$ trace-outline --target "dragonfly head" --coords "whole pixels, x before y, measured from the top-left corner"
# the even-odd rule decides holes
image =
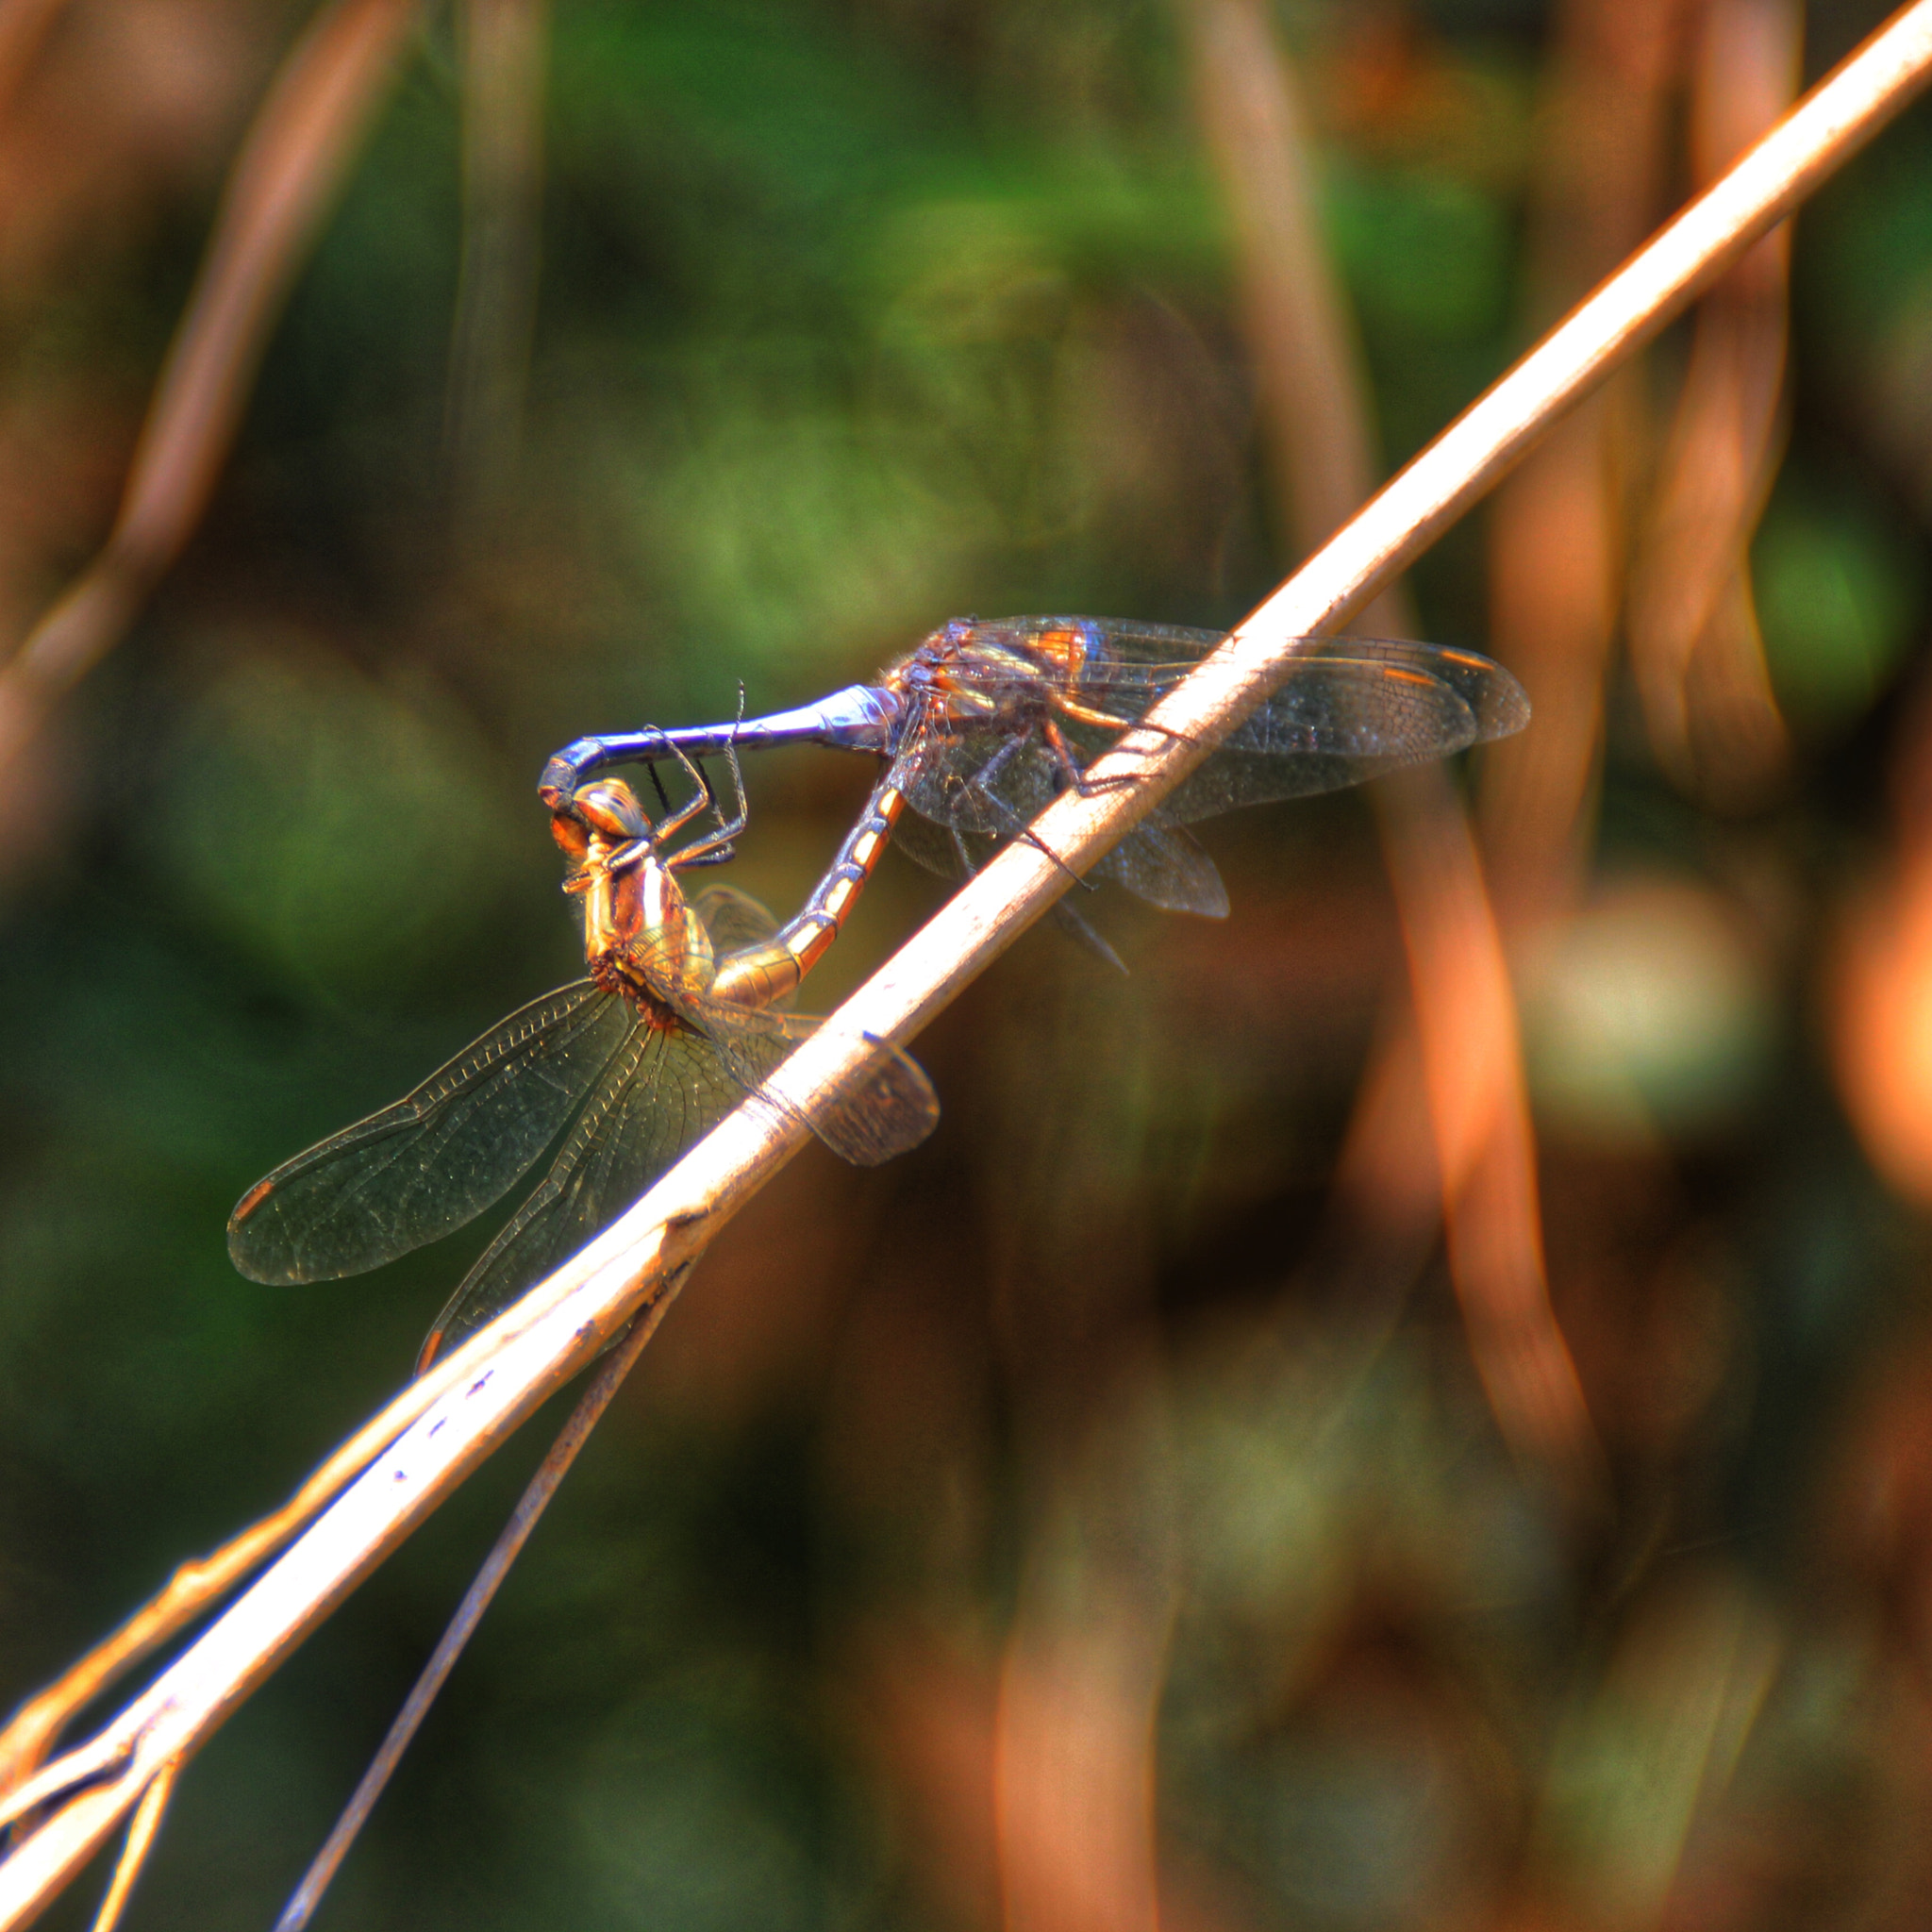
[[[578,789],[569,799],[552,808],[552,838],[580,874],[625,865],[653,850],[653,828],[631,789],[621,780],[601,780]]]
[[[574,795],[570,807],[594,832],[612,841],[649,841],[653,829],[629,785],[621,780],[599,780],[579,789]]]

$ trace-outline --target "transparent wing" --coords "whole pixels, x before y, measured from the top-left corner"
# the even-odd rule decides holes
[[[759,901],[731,886],[713,886],[694,894],[691,904],[710,935],[717,962],[721,967],[732,954],[762,947],[774,938],[779,928],[776,920]],[[788,1008],[795,996],[795,988],[772,1001],[774,1008]]]
[[[970,877],[1000,849],[993,839],[942,827],[919,816],[902,817],[894,832],[894,842],[919,865],[945,879],[962,880]],[[1123,973],[1127,970],[1116,952],[1064,897],[1055,903],[1046,915],[1047,921],[1104,963]],[[1219,903],[1224,909],[1227,896],[1216,872],[1212,874]],[[1172,907],[1168,909],[1196,910],[1214,917],[1208,905]],[[1108,858],[1113,859],[1142,835],[1137,832]],[[1212,871],[1211,861],[1202,852],[1201,862]]]
[[[964,643],[947,661],[947,680],[971,687],[989,698],[1008,692],[1032,680],[1014,675],[1013,662],[1040,661],[1039,641],[1048,634],[1084,633],[1084,663],[1067,688],[1085,697],[1111,690],[1123,702],[1108,708],[1124,716],[1132,692],[1146,692],[1134,716],[1225,641],[1226,633],[1124,619],[1050,616],[976,622],[964,633]],[[1486,724],[1482,737],[1505,736],[1528,722],[1528,704],[1513,675],[1479,653],[1421,641],[1335,636],[1301,639],[1289,681],[1321,676],[1321,665],[1359,662],[1426,677],[1454,687]]]
[[[1091,640],[1091,675],[1106,664],[1149,667],[1171,674],[1176,665],[1191,665],[1222,643],[1228,633],[1125,619],[1106,619],[1079,616],[1024,616],[993,620],[974,620],[969,625],[948,626],[927,642],[936,644],[942,636],[958,650],[947,664],[951,676],[995,686],[1003,680],[998,654],[1010,652],[1029,658],[1045,634],[1081,633]]]
[[[815,1019],[741,1012],[719,1006],[712,1016],[722,1037],[638,1024],[585,1106],[543,1180],[459,1284],[423,1345],[418,1372],[488,1323],[627,1209],[692,1145],[739,1105],[820,1022]],[[858,1164],[875,1164],[919,1144],[936,1124],[940,1108],[929,1082],[914,1061],[897,1050],[811,1125],[834,1150]]]
[[[623,1046],[632,1023],[625,1005],[585,980],[528,1004],[445,1065],[400,1102],[340,1132],[282,1165],[246,1193],[228,1223],[228,1249],[237,1270],[254,1280],[281,1285],[329,1279],[375,1267],[461,1226],[506,1191],[538,1158]]]
[[[825,1105],[806,1114],[806,1123],[832,1151],[856,1165],[873,1167],[923,1143],[937,1124],[941,1107],[928,1078],[913,1058],[893,1047],[874,1066],[854,1079]],[[757,1091],[800,1041],[810,1036],[822,1023],[818,1017],[746,1010],[713,1003],[704,1022],[738,1082],[748,1091]]]
[[[1209,855],[1182,824],[1169,824],[1167,811],[1159,809],[1092,868],[1093,875],[1110,878],[1158,908],[1210,918],[1226,918],[1231,908],[1225,886]]]
[[[1076,778],[1037,731],[993,745],[985,735],[956,735],[941,722],[928,730],[906,796],[917,813],[962,835],[981,862],[1015,835]],[[1165,805],[1091,868],[1093,876],[1112,879],[1161,909],[1215,918],[1225,917],[1229,908],[1225,887],[1210,858]],[[914,823],[904,820],[894,836],[915,860],[946,876],[962,876],[970,870],[949,838],[927,839]],[[1082,767],[1110,741],[1107,734],[1081,727],[1066,731]]]
[[[1528,701],[1512,675],[1485,658],[1433,646],[1322,639],[1296,661],[1278,691],[1162,804],[1165,814],[1185,824],[1241,806],[1341,789],[1392,769],[1453,755],[1474,744],[1510,735],[1528,723]]]
[[[715,885],[695,893],[691,903],[709,934],[717,957],[771,941],[778,930],[777,921],[758,900],[732,886]]]
[[[541,1184],[460,1282],[425,1342],[418,1370],[491,1321],[633,1204],[682,1154],[739,1104],[744,1093],[714,1044],[691,1030],[646,1025],[632,1018],[630,1033],[582,1110]]]

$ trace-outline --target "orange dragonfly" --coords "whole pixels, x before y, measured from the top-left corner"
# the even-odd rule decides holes
[[[776,1010],[803,976],[805,948],[824,927],[817,902],[781,931],[756,900],[724,886],[687,898],[678,874],[729,858],[744,815],[726,824],[700,772],[698,797],[654,826],[627,784],[612,779],[586,786],[553,806],[552,831],[572,867],[564,891],[583,899],[588,976],[523,1007],[398,1102],[294,1157],[246,1191],[227,1224],[230,1258],[244,1276],[277,1285],[326,1280],[372,1269],[458,1228],[499,1199],[562,1137],[544,1177],[459,1284],[422,1347],[418,1371],[496,1315],[632,1204],[693,1142],[760,1085],[819,1021]],[[852,1163],[874,1165],[918,1145],[936,1125],[939,1105],[924,1071],[891,1048],[858,1090],[808,1120],[822,1141]],[[718,828],[675,851],[670,843],[708,804]]]

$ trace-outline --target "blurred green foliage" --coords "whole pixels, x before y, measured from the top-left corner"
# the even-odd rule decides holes
[[[1920,109],[1861,158],[1800,225],[1791,453],[1753,558],[1772,670],[1804,750],[1787,792],[1745,817],[1686,804],[1613,717],[1603,851],[1622,886],[1577,929],[1531,1025],[1552,1267],[1615,1468],[1620,1517],[1584,1548],[1495,1439],[1439,1261],[1401,1306],[1372,1274],[1377,1229],[1338,1258],[1322,1196],[1399,946],[1366,813],[1344,797],[1208,830],[1237,910],[1211,932],[1098,904],[1134,974],[1117,986],[1049,932],[1028,939],[922,1043],[948,1117],[920,1156],[861,1180],[811,1152],[719,1246],[528,1551],[320,1924],[682,1932],[992,1924],[991,1794],[941,1758],[991,1725],[1008,1620],[1153,1630],[1163,1849],[1179,1924],[1375,1930],[1489,1915],[1509,1872],[1566,1923],[1652,1925],[1688,1843],[1743,1840],[1771,1873],[1732,1924],[1837,1923],[1909,1874],[1910,1787],[1886,1753],[1881,1584],[1819,1553],[1819,1512],[1874,1364],[1916,1331],[1922,1238],[1863,1168],[1825,1091],[1811,1008],[1842,872],[1882,821],[1881,750],[1922,638],[1932,483],[1932,125]],[[858,675],[953,612],[1084,609],[1204,625],[1235,617],[1283,574],[1231,288],[1227,230],[1193,123],[1174,16],[1157,6],[574,0],[553,21],[538,327],[520,468],[507,507],[466,525],[442,454],[460,236],[458,62],[448,20],[433,18],[278,330],[207,525],[134,633],[57,722],[29,803],[8,820],[0,1008],[0,1659],[25,1695],[194,1553],[272,1504],[406,1374],[418,1335],[494,1221],[367,1280],[280,1292],[237,1279],[221,1241],[231,1202],[277,1160],[403,1091],[499,1013],[574,974],[574,937],[532,783],[546,752],[581,732],[791,703]],[[1505,365],[1526,323],[1521,243],[1544,9],[1436,0],[1414,42],[1460,105],[1447,135],[1323,114],[1324,213],[1365,341],[1388,458],[1410,454]],[[536,1454],[541,1421],[342,1612],[195,1762],[130,1924],[259,1925],[319,1840]],[[78,394],[87,474],[114,477],[206,227],[218,164],[107,236],[8,319],[13,402]],[[789,909],[826,859],[868,777],[826,753],[756,770],[740,881]],[[828,1005],[932,907],[938,888],[903,864],[873,891],[823,976]],[[1483,641],[1479,530],[1472,525],[1416,574],[1430,635]],[[100,485],[31,588],[50,592],[97,533]],[[1317,59],[1347,8],[1293,8],[1294,43]],[[1821,8],[1814,41],[1840,46],[1863,18]]]

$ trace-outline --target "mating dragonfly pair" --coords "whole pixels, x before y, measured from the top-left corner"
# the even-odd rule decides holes
[[[630,1205],[677,1157],[762,1083],[817,1021],[783,1009],[835,939],[891,839],[941,874],[967,876],[1062,791],[1088,789],[1091,762],[1223,641],[1220,633],[1079,618],[951,621],[878,675],[805,708],[725,724],[579,739],[548,761],[539,790],[571,870],[564,889],[583,901],[588,977],[523,1008],[396,1104],[289,1160],[246,1193],[228,1223],[230,1257],[245,1276],[280,1285],[328,1279],[374,1268],[464,1224],[505,1194],[562,1137],[546,1176],[463,1279],[425,1342],[419,1368],[486,1323]],[[1223,917],[1228,905],[1219,873],[1186,826],[1236,807],[1322,792],[1515,732],[1528,721],[1528,702],[1509,673],[1479,655],[1435,646],[1340,638],[1304,640],[1276,692],[1093,870],[1163,909]],[[725,886],[687,895],[679,875],[728,860],[745,822],[739,752],[807,741],[873,755],[884,765],[865,809],[800,913],[781,928],[757,902]],[[848,1161],[874,1165],[917,1145],[936,1124],[939,1104],[922,1069],[894,1048],[860,1086],[808,1123]],[[615,763],[681,762],[697,795],[654,823],[625,782],[590,775]],[[728,819],[696,760],[720,754],[730,761],[738,807]],[[675,844],[708,812],[710,826]]]

